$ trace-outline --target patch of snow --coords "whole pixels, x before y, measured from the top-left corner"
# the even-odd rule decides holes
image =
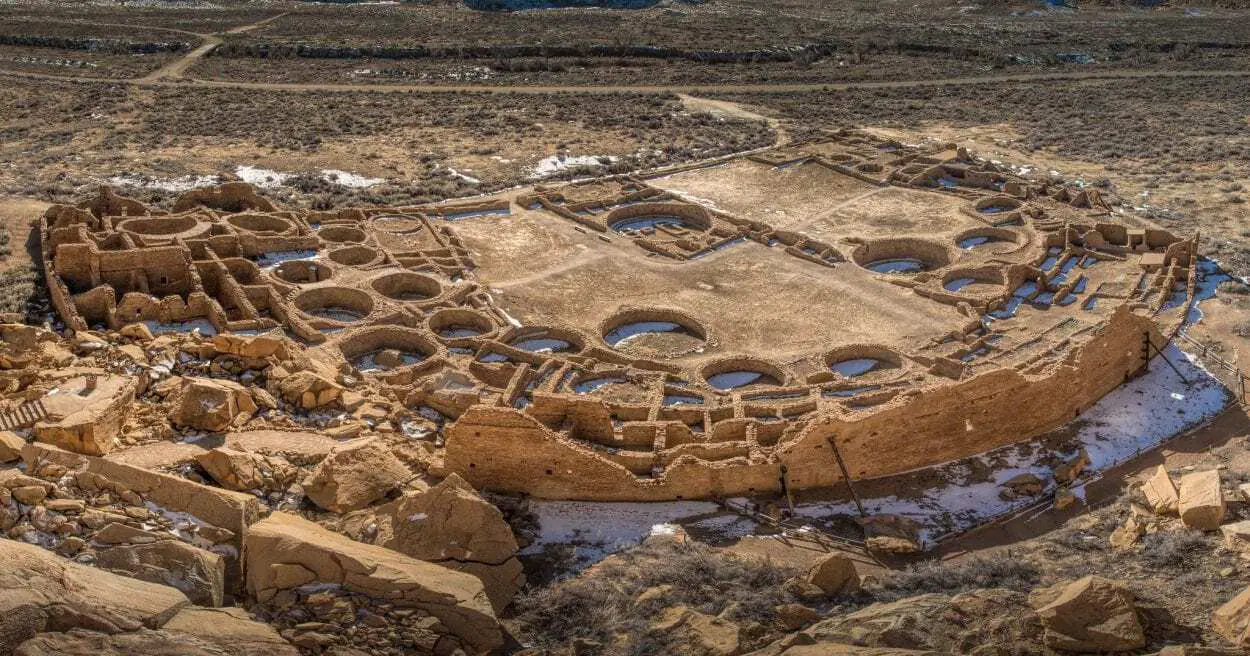
[[[598,562],[608,555],[634,545],[649,536],[657,526],[677,522],[684,519],[720,512],[720,507],[712,502],[686,501],[645,503],[555,501],[531,500],[531,510],[538,516],[541,532],[537,539],[520,552],[524,555],[540,554],[550,546],[573,543],[578,549],[573,571],[577,571]]]
[[[282,186],[295,174],[289,173],[284,173],[252,166],[240,165],[234,171],[235,175],[245,182],[254,186],[266,189],[273,189]]]
[[[480,180],[474,177],[468,175],[453,168],[448,168],[449,174],[453,177],[461,180],[469,184],[481,184]]]
[[[107,179],[108,184],[121,187],[126,186],[175,192],[183,192],[202,187],[214,186],[220,183],[220,178],[216,176],[196,176],[192,175],[169,178],[159,178],[136,174],[122,174]]]
[[[257,265],[263,268],[271,268],[288,261],[305,260],[311,261],[319,258],[318,250],[293,250],[291,251],[275,251],[262,254],[256,261]]]
[[[151,332],[153,335],[173,333],[189,333],[197,331],[204,336],[212,336],[217,334],[216,330],[210,322],[206,319],[194,319],[194,320],[183,322],[162,323],[154,320],[146,320],[142,322]]]
[[[619,160],[614,156],[581,156],[553,155],[540,160],[531,172],[531,178],[543,178],[558,174],[575,167],[589,167],[600,168]]]
[[[385,182],[385,178],[370,178],[346,171],[334,169],[325,169],[321,171],[322,176],[328,181],[352,188],[368,188]]]

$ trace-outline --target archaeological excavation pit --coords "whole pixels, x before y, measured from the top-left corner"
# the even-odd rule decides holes
[[[441,309],[430,315],[428,319],[429,329],[440,338],[449,342],[490,336],[496,329],[488,315],[479,311],[456,308]]]
[[[853,252],[853,260],[860,266],[875,273],[890,274],[913,274],[942,268],[950,264],[950,255],[945,247],[928,240],[912,238],[899,238],[870,241],[857,247]]]
[[[630,309],[617,313],[603,323],[603,338],[608,347],[635,356],[670,358],[688,354],[702,349],[707,344],[707,330],[703,324],[680,310],[662,309]]]
[[[871,345],[851,345],[834,349],[825,354],[824,358],[827,368],[843,380],[877,379],[895,373],[903,367],[903,360],[897,353],[883,346]]]
[[[367,238],[367,234],[361,229],[349,226],[333,225],[324,227],[317,231],[317,236],[327,242],[340,244],[355,243],[363,243]]]
[[[424,331],[398,326],[379,326],[360,330],[340,341],[338,347],[345,361],[361,373],[377,373],[390,371],[418,364],[440,353],[441,347]]]
[[[249,233],[267,235],[276,235],[292,233],[297,229],[293,223],[285,219],[271,215],[257,214],[242,214],[228,217],[227,222],[232,226]]]
[[[366,292],[356,289],[344,287],[320,287],[301,292],[295,297],[294,305],[308,316],[341,324],[348,324],[358,322],[364,319],[374,310],[374,299]]]
[[[507,345],[520,350],[532,353],[559,353],[580,352],[584,346],[584,338],[573,330],[551,327],[526,327],[514,330],[510,336],[506,338]]]
[[[400,301],[424,301],[436,298],[442,294],[442,287],[439,281],[429,276],[413,272],[397,272],[381,276],[371,281],[370,286],[380,294],[390,299]]]
[[[788,379],[782,367],[756,358],[732,357],[712,362],[702,368],[701,375],[706,383],[714,389],[724,392],[753,387],[780,386]]]
[[[270,274],[283,281],[294,284],[312,284],[326,281],[333,277],[333,269],[319,262],[308,260],[290,260],[279,264],[271,270]]]
[[[710,227],[710,221],[705,210],[698,206],[674,203],[639,203],[618,208],[607,215],[606,222],[610,229],[620,234],[639,234],[650,235],[657,234],[677,237],[692,232],[700,232]]]
[[[364,246],[351,246],[330,251],[328,257],[335,263],[351,266],[363,266],[373,263],[379,259],[380,253],[375,249]]]

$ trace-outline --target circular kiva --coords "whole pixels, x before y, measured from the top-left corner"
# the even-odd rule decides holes
[[[599,332],[607,346],[622,352],[643,357],[676,357],[696,351],[707,343],[708,328],[705,324],[680,310],[665,308],[627,308],[616,313],[600,324]]]
[[[979,296],[1000,294],[1003,290],[1004,280],[1003,270],[990,266],[985,267],[956,269],[950,271],[943,277],[942,286],[945,291],[959,294]]]
[[[823,359],[827,367],[834,373],[847,380],[867,378],[879,378],[886,372],[897,372],[905,367],[905,361],[898,353],[884,346],[865,344],[854,344],[837,347],[825,353]]]
[[[311,317],[347,324],[356,322],[365,318],[373,311],[374,301],[368,293],[357,289],[331,286],[305,290],[296,296],[294,303],[297,308]]]
[[[391,370],[414,365],[427,359],[444,353],[443,347],[427,333],[421,330],[400,326],[376,326],[355,331],[339,343],[338,347],[345,360],[357,370],[365,373]]]
[[[340,264],[352,266],[360,266],[370,264],[378,260],[381,254],[375,249],[364,246],[349,246],[351,247],[342,248],[329,252],[328,256],[331,261]]]
[[[294,284],[308,284],[326,281],[333,277],[333,270],[329,267],[318,262],[306,260],[291,260],[280,263],[271,271],[272,275],[283,281]]]
[[[424,228],[424,224],[419,217],[401,214],[388,214],[376,217],[372,220],[372,224],[375,230],[385,233],[402,235],[418,232]]]
[[[965,251],[983,250],[998,250],[994,247],[1000,248],[1004,244],[1010,244],[1015,245],[1019,244],[1022,235],[1018,232],[1006,228],[986,227],[979,227],[959,233],[954,239],[956,246]]]
[[[983,198],[974,203],[974,208],[977,213],[990,215],[995,214],[1006,213],[1018,209],[1022,206],[1022,202],[1018,199],[1005,195],[1000,194]]]
[[[191,215],[167,217],[138,217],[124,220],[117,224],[117,229],[147,238],[147,241],[158,240],[164,241],[179,238],[190,238],[197,237],[207,232],[212,228],[212,224],[198,221],[196,217]]]
[[[404,301],[422,301],[437,298],[442,294],[442,287],[439,281],[434,278],[416,272],[402,271],[383,275],[372,280],[370,284],[373,289],[384,296],[393,300]]]
[[[485,313],[472,310],[456,308],[448,308],[436,312],[429,316],[427,323],[431,331],[442,340],[456,340],[490,336],[496,331],[496,326]]]
[[[581,334],[574,330],[565,328],[547,327],[534,327],[528,326],[513,330],[510,334],[504,337],[504,342],[513,348],[534,353],[578,353],[584,348],[585,341]]]
[[[367,238],[366,232],[358,228],[347,226],[328,226],[320,229],[317,234],[323,241],[334,243],[363,243]]]
[[[855,263],[864,268],[879,273],[909,274],[940,269],[950,264],[950,255],[946,247],[936,242],[915,238],[892,238],[870,241],[857,246],[852,253],[852,258]]]
[[[250,233],[266,235],[280,235],[296,232],[295,224],[280,217],[258,214],[239,214],[230,216],[225,220],[233,227]]]
[[[746,357],[731,357],[720,359],[707,364],[700,371],[701,376],[712,388],[723,391],[730,391],[755,386],[783,386],[789,378],[782,367],[761,359]]]
[[[662,236],[667,236],[675,239],[683,237],[683,232],[703,232],[711,228],[712,222],[709,211],[701,206],[685,203],[639,203],[618,208],[609,213],[606,218],[607,227],[615,232]]]

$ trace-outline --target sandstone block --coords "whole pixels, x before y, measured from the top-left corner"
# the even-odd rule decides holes
[[[248,591],[263,604],[280,591],[277,577],[285,571],[273,565],[297,565],[314,574],[317,582],[340,585],[349,590],[402,607],[418,608],[432,615],[476,653],[485,653],[502,645],[502,633],[482,584],[476,577],[412,558],[389,549],[357,542],[293,515],[277,512],[252,526],[246,538],[245,554]]]
[[[214,432],[220,432],[245,422],[257,412],[257,407],[248,391],[240,385],[230,381],[195,378],[184,378],[177,408],[173,417],[174,424]]]
[[[1214,631],[1239,647],[1250,647],[1250,586],[1214,611],[1212,617],[1212,627]]]
[[[1095,576],[1088,576],[1076,581],[1036,591],[1030,596],[1030,602],[1037,611],[1045,630],[1044,640],[1046,645],[1056,649],[1086,653],[1127,651],[1139,649],[1145,645],[1145,635],[1136,613],[1134,595],[1120,583]]]
[[[1178,508],[1181,519],[1190,528],[1201,530],[1217,530],[1225,514],[1225,504],[1221,489],[1219,472],[1215,470],[1188,473],[1181,478],[1178,500]]]
[[[325,457],[303,484],[305,495],[323,509],[341,513],[362,508],[382,498],[411,477],[411,473],[386,447],[380,440],[370,438],[340,447]]]
[[[225,564],[221,556],[176,540],[160,540],[152,543],[117,546],[102,550],[97,555],[97,566],[142,580],[171,586],[183,592],[193,603],[204,606],[218,607],[222,605],[225,585]]]
[[[860,580],[852,560],[843,554],[835,553],[824,558],[809,569],[803,579],[817,586],[828,596],[852,594],[860,589]]]

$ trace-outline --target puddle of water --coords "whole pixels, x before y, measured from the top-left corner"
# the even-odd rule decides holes
[[[688,405],[704,405],[704,398],[695,396],[675,394],[669,394],[664,396],[663,405],[667,406]]]
[[[787,400],[806,397],[807,393],[802,390],[797,392],[791,392],[771,394],[765,394],[744,396],[743,401],[774,401]]]
[[[1082,258],[1080,264],[1081,268],[1090,268],[1097,265],[1101,261],[1097,258],[1094,258],[1087,255]]]
[[[883,363],[879,360],[870,358],[858,358],[834,363],[829,367],[832,371],[841,375],[846,378],[852,378],[860,376],[870,372],[878,368]]]
[[[1019,298],[1024,298],[1032,295],[1039,289],[1038,284],[1034,281],[1026,281],[1013,291],[1013,296]]]
[[[1020,296],[1013,296],[1004,307],[1000,308],[989,313],[987,316],[993,319],[1006,319],[1014,317],[1020,305],[1024,302],[1024,298]]]
[[[1058,256],[1054,255],[1050,255],[1042,262],[1039,268],[1043,270],[1048,271],[1054,267],[1058,262]]]
[[[734,389],[754,384],[763,384],[774,385],[778,382],[770,376],[761,372],[743,370],[718,373],[708,378],[707,382],[716,389],[725,390]]]
[[[921,272],[925,270],[925,266],[923,262],[914,258],[892,258],[871,262],[864,267],[870,270],[879,273],[896,273],[901,274]]]
[[[1092,311],[1096,306],[1097,297],[1090,297],[1083,306],[1083,309],[1087,311]]]
[[[551,338],[532,338],[513,343],[511,346],[518,349],[534,353],[555,352],[563,352],[571,349],[571,344],[567,341]]]
[[[1083,275],[1078,278],[1078,279],[1072,290],[1073,292],[1078,294],[1084,292],[1088,283],[1088,279]]]
[[[952,189],[958,187],[958,181],[948,176],[941,176],[936,181],[938,185],[943,188]]]
[[[497,363],[510,362],[511,360],[507,355],[493,352],[484,355],[478,358],[478,361],[486,363]]]

